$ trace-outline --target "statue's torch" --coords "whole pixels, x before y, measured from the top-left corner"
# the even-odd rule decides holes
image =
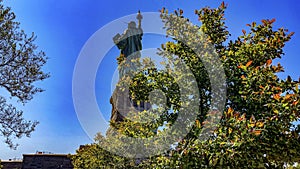
[[[138,13],[137,17],[136,17],[138,21],[138,28],[142,29],[141,28],[141,20],[143,19],[143,15],[142,17],[141,13],[139,9]]]

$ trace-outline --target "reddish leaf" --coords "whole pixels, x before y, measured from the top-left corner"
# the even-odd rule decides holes
[[[252,63],[254,61],[250,60],[252,61],[247,62],[246,67],[249,67]]]
[[[255,130],[254,129],[253,134],[257,136],[261,134],[262,130]]]
[[[272,64],[272,59],[268,59],[270,60],[267,60],[266,65],[268,66]]]
[[[222,8],[225,8],[225,5],[224,0],[221,5]]]
[[[179,11],[181,16],[183,14],[183,10],[181,9]]]
[[[242,30],[243,34],[246,34],[246,31],[244,29]]]
[[[279,100],[280,98],[280,94],[274,94],[273,97],[275,100]]]
[[[274,87],[274,90],[277,90],[281,91],[283,89],[279,87]]]
[[[287,94],[285,97],[286,100],[290,99],[293,95],[294,94]]]
[[[295,32],[291,32],[288,36],[290,37],[294,35]]]
[[[239,118],[237,119],[240,121],[244,121],[246,118],[246,114],[245,113]],[[239,115],[238,113],[237,115]]]
[[[265,25],[267,25],[268,21],[264,19],[263,18],[262,23]]]
[[[236,118],[240,116],[240,114],[241,113],[238,112],[234,113],[234,117],[236,117]]]

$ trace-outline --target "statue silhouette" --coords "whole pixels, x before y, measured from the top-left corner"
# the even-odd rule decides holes
[[[119,74],[120,80],[125,75],[130,72],[128,71],[134,72],[137,70],[138,64],[132,60],[135,60],[141,57],[140,51],[142,50],[142,42],[143,31],[141,27],[141,24],[142,16],[139,11],[137,18],[139,22],[137,28],[136,26],[136,22],[132,21],[128,23],[128,27],[121,36],[119,33],[113,38],[113,40],[116,45],[121,51],[120,55],[117,60],[118,60],[119,68]]]
[[[118,34],[113,37],[113,40],[117,47],[121,50],[120,55],[117,59],[118,61],[119,77],[119,81],[117,86],[110,100],[112,107],[111,121],[118,122],[123,121],[128,112],[135,110],[140,111],[147,109],[150,107],[147,103],[146,106],[143,102],[139,105],[129,97],[129,91],[128,87],[124,87],[122,81],[124,77],[131,77],[137,72],[140,65],[139,60],[138,60],[141,56],[142,45],[142,41],[143,31],[141,27],[141,20],[143,18],[139,10],[137,17],[138,21],[138,28],[134,21],[129,22],[127,28],[122,35]]]

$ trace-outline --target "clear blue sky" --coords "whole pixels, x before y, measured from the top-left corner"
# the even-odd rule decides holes
[[[180,8],[184,10],[186,16],[196,21],[198,16],[194,15],[194,10],[206,6],[217,7],[221,2],[206,0],[186,0],[182,1],[168,0],[140,0],[136,1],[130,0],[111,0],[107,1],[91,0],[69,0],[57,1],[51,0],[5,0],[4,2],[7,6],[11,6],[17,17],[17,21],[21,22],[21,28],[28,33],[35,32],[38,37],[36,41],[41,50],[45,51],[47,55],[50,58],[44,70],[51,73],[51,78],[43,82],[37,84],[47,90],[35,96],[33,100],[24,106],[20,105],[18,107],[23,110],[27,119],[38,120],[40,123],[31,138],[25,138],[15,141],[21,144],[16,151],[10,149],[3,143],[0,144],[0,159],[19,158],[25,153],[34,153],[37,151],[48,151],[54,153],[74,153],[77,148],[82,144],[92,143],[92,141],[83,130],[78,120],[74,109],[72,95],[72,80],[73,72],[77,57],[86,41],[99,29],[103,26],[114,20],[127,15],[135,13],[139,10],[143,12],[156,12],[164,6],[171,11],[175,9]],[[298,0],[277,1],[271,0],[235,1],[231,0],[227,0],[228,6],[226,13],[226,22],[233,37],[238,36],[242,34],[241,30],[247,28],[246,24],[254,21],[259,22],[263,19],[269,19],[276,18],[275,28],[284,27],[296,33],[284,49],[286,54],[280,61],[285,68],[286,72],[280,75],[280,78],[290,74],[294,79],[298,79],[300,75],[300,61],[299,57],[300,49],[300,13],[299,15],[300,3]],[[101,64],[96,83],[97,84],[96,91],[99,104],[102,112],[107,112],[104,116],[107,120],[110,116],[110,106],[109,102],[110,92],[110,82],[108,77],[111,77],[116,67],[114,52],[111,52],[112,56],[106,60],[106,64]],[[161,45],[157,43],[157,48]]]

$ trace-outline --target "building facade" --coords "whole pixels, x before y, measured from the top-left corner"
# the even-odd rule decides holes
[[[23,160],[21,161],[4,161],[0,163],[3,167],[3,169],[73,169],[73,166],[71,160],[68,155],[62,154],[46,154],[39,152],[35,154],[24,154],[23,156]]]

